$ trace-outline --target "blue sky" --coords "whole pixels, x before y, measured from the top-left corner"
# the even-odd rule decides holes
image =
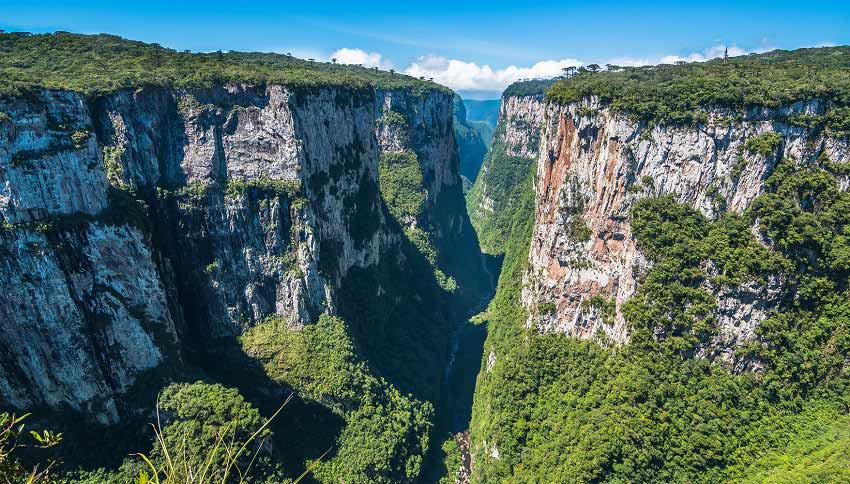
[[[808,0],[673,2],[562,1],[558,2],[497,1],[452,2],[439,0],[420,2],[313,1],[277,2],[227,0],[184,1],[142,0],[133,2],[111,1],[0,1],[0,25],[1,29],[40,32],[60,30],[82,33],[107,32],[183,50],[203,51],[230,50],[291,52],[299,56],[369,64],[431,77],[476,97],[493,97],[505,84],[518,77],[544,76],[569,63],[644,63],[680,59],[698,60],[716,55],[721,46],[732,46],[733,54],[779,48],[850,43],[850,1]]]

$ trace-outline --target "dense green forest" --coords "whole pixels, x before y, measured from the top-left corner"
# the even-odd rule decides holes
[[[51,471],[39,483],[123,484],[142,475],[154,476],[139,452],[163,475],[175,475],[175,482],[191,482],[165,470],[172,464],[196,471],[208,465],[215,482],[241,482],[235,472],[226,480],[220,480],[232,460],[251,483],[285,483],[309,470],[304,482],[356,484],[418,482],[431,442],[449,334],[467,306],[455,279],[442,271],[438,258],[449,257],[436,239],[433,227],[426,224],[422,173],[415,154],[410,152],[384,155],[380,160],[379,187],[386,218],[400,230],[400,220],[420,219],[420,226],[402,230],[403,242],[375,268],[351,270],[338,293],[341,317],[322,315],[317,323],[298,329],[272,316],[236,339],[206,341],[203,353],[193,355],[191,365],[162,369],[140,380],[127,398],[137,414],[112,428],[83,422],[74,412],[62,413],[33,409],[27,432],[19,432],[11,414],[0,411],[0,479],[21,479],[36,465]],[[178,203],[200,207],[217,197],[288,196],[273,187],[242,184],[224,189],[160,191],[160,204]],[[59,433],[61,438],[42,449],[39,442],[27,438],[29,429]],[[221,445],[228,442],[237,449],[259,430],[250,446],[230,458]],[[146,226],[155,225],[144,206],[138,216]],[[465,271],[460,280],[476,276],[475,268],[452,264]],[[161,441],[147,424],[158,424],[162,414]],[[372,289],[381,284],[387,287],[377,298]],[[124,216],[103,223],[124,224]],[[478,261],[459,253],[469,264]],[[65,224],[44,230],[65,230]],[[175,381],[163,388],[162,381]],[[89,223],[85,217],[76,224]]]
[[[850,477],[850,434],[847,430],[850,338],[848,215],[849,194],[840,191],[829,161],[808,167],[784,160],[767,181],[767,191],[742,215],[727,214],[710,223],[699,213],[668,198],[644,198],[632,211],[637,242],[655,263],[624,311],[633,333],[630,343],[617,351],[605,350],[596,343],[553,334],[537,335],[524,327],[525,314],[518,302],[533,220],[533,201],[528,191],[514,213],[510,240],[497,294],[485,317],[489,333],[484,352],[497,355],[492,373],[480,373],[471,433],[478,443],[474,482],[774,482],[846,482]],[[733,284],[777,273],[791,281],[782,310],[760,325],[758,341],[740,351],[737,358],[763,363],[762,372],[738,374],[695,354],[716,331],[710,316],[714,299],[705,291],[707,260],[721,268],[713,283]],[[775,244],[775,252],[756,242],[748,228],[754,221]],[[488,456],[492,449],[481,447],[483,441],[498,445],[499,459]]]
[[[850,196],[842,189],[848,167],[823,156],[814,161],[780,159],[764,182],[765,191],[742,214],[724,213],[712,221],[670,196],[641,199],[629,213],[636,242],[653,264],[639,277],[638,292],[622,307],[632,338],[626,346],[606,348],[598,343],[526,328],[527,314],[519,302],[534,220],[533,170],[521,161],[499,157],[497,145],[488,155],[505,173],[494,181],[513,188],[515,202],[483,221],[474,219],[478,202],[471,191],[469,211],[481,234],[482,246],[506,254],[496,296],[480,320],[488,330],[476,391],[471,429],[474,483],[705,482],[850,483],[850,304],[850,238]],[[771,53],[682,65],[633,68],[579,69],[561,80],[517,82],[508,88],[506,96],[544,95],[549,102],[572,103],[593,95],[617,112],[648,123],[701,124],[707,107],[729,108],[729,124],[745,118],[750,107],[777,107],[804,100],[820,99],[818,114],[778,119],[808,129],[813,136],[847,137],[846,107],[850,98],[850,48],[840,47]],[[784,281],[779,310],[758,326],[757,339],[731,355],[738,367],[754,366],[757,371],[733,372],[730,365],[702,356],[719,331],[713,317],[717,301],[708,288],[772,279]],[[784,140],[775,132],[748,138],[741,156],[770,156]],[[755,240],[753,225],[768,245]]]
[[[553,80],[528,80],[513,83],[507,87],[503,94],[503,98],[512,97],[535,96],[545,94],[549,88],[551,88],[555,81]]]
[[[392,238],[379,262],[367,268],[353,267],[334,289],[335,317],[324,314],[315,323],[299,330],[271,316],[238,337],[215,338],[183,327],[189,348],[173,368],[157,368],[134,385],[127,398],[131,414],[115,427],[90,423],[74,411],[60,412],[35,407],[26,419],[0,411],[0,482],[23,480],[35,466],[50,477],[33,482],[143,483],[170,476],[172,482],[189,482],[184,475],[208,466],[215,482],[240,482],[239,473],[251,468],[245,482],[287,483],[305,472],[304,481],[353,484],[419,482],[424,460],[435,444],[431,443],[450,335],[458,321],[490,285],[483,275],[474,232],[463,214],[464,202],[460,189],[446,189],[437,202],[428,198],[420,159],[412,150],[379,155],[376,183],[365,177],[357,187],[347,228],[355,238],[372,236],[383,219]],[[85,36],[63,33],[40,35],[0,34],[0,95],[27,96],[30,89],[41,87],[69,89],[87,94],[91,103],[112,90],[153,85],[181,88],[210,86],[220,82],[284,83],[292,87],[334,86],[347,89],[402,89],[415,94],[444,87],[402,75],[359,67],[304,61],[286,55],[238,52],[191,54],[108,35]],[[70,215],[35,224],[3,227],[0,235],[33,228],[59,237],[63,230],[78,230],[90,223],[138,225],[159,255],[172,258],[179,272],[201,273],[196,282],[200,294],[210,275],[226,269],[214,261],[205,267],[192,267],[170,252],[180,232],[168,224],[188,213],[198,215],[218,206],[244,203],[250,210],[273,201],[289,208],[281,223],[308,204],[305,184],[255,180],[133,190],[116,175],[113,155],[103,159],[110,184],[110,208],[97,216]],[[342,248],[325,243],[318,247],[330,276]],[[322,188],[339,169],[331,168],[324,178],[308,181]],[[51,437],[30,438],[29,430],[52,430]],[[439,227],[451,227],[451,234],[437,232]],[[398,123],[407,123],[403,115],[395,112]]]
[[[750,108],[787,106],[799,101],[818,100],[825,101],[818,113],[792,115],[788,120],[791,124],[812,129],[827,130],[830,135],[841,137],[850,133],[850,46],[807,48],[789,51],[783,50],[698,62],[632,67],[612,65],[566,68],[565,75],[552,80],[533,80],[513,83],[504,91],[504,96],[518,96],[545,95],[547,100],[560,103],[570,103],[594,96],[617,112],[640,121],[688,125],[693,125],[708,121],[706,108],[722,108],[728,110],[728,121],[748,117]]]
[[[167,86],[183,88],[208,87],[217,83],[240,82],[255,84],[281,83],[293,86],[344,86],[350,88],[378,87],[384,89],[447,89],[437,84],[396,73],[350,65],[309,61],[282,54],[250,52],[228,52],[202,53],[180,52],[157,45],[128,40],[112,35],[80,35],[62,32],[35,35],[27,33],[0,33],[0,95],[9,95],[40,87],[64,89],[94,94],[100,94],[126,88],[145,86]]]
[[[623,307],[632,340],[619,348],[526,328],[527,313],[519,302],[535,218],[535,159],[509,156],[501,138],[504,119],[484,160],[487,171],[469,192],[466,205],[484,252],[503,257],[496,295],[485,311],[464,329],[472,347],[484,340],[470,426],[474,483],[791,482],[850,483],[850,195],[843,189],[850,169],[823,156],[813,161],[779,159],[764,182],[764,190],[743,213],[723,213],[713,221],[671,196],[642,198],[629,213],[636,243],[652,264],[639,276],[639,289]],[[462,459],[456,441],[444,434],[464,427],[450,422],[440,429],[445,363],[452,333],[488,291],[478,254],[455,250],[459,239],[444,239],[437,227],[453,227],[464,207],[459,193],[431,207],[420,159],[410,150],[379,156],[376,183],[362,182],[364,198],[375,194],[381,205],[364,208],[353,199],[351,233],[373,233],[380,215],[399,242],[374,267],[350,270],[340,283],[336,315],[322,314],[314,324],[296,329],[270,316],[244,332],[189,355],[186,367],[168,371],[168,386],[142,380],[129,395],[138,414],[120,429],[89,425],[63,415],[26,416],[0,413],[0,481],[25,482],[36,463],[58,483],[153,483],[160,474],[173,476],[169,482],[188,482],[187,474],[206,467],[217,482],[241,482],[240,470],[251,469],[244,481],[269,484],[301,482],[343,484],[449,482]],[[594,95],[617,112],[647,123],[697,124],[706,121],[706,107],[728,108],[733,123],[754,106],[780,107],[801,100],[824,99],[820,113],[782,120],[838,138],[850,135],[850,47],[769,53],[695,64],[638,68],[579,69],[563,80],[513,83],[504,96],[546,95],[548,102],[569,103]],[[108,36],[36,35],[0,33],[0,95],[22,95],[37,87],[72,89],[93,96],[123,88],[144,86],[201,87],[223,82],[422,90],[445,88],[402,75],[351,66],[303,61],[286,55],[232,52],[193,54]],[[759,371],[734,373],[727,364],[703,356],[719,331],[712,315],[717,303],[709,288],[771,279],[783,280],[780,308],[757,327],[757,339],[734,352],[734,362]],[[277,196],[280,202],[304,203],[302,188],[235,182],[206,189],[189,186],[143,194],[112,187],[126,202],[100,221],[119,225],[132,217],[153,238],[151,217],[176,206],[200,208],[203,203]],[[778,133],[750,137],[742,155],[771,155],[783,141]],[[478,352],[460,355],[458,364],[475,369]],[[468,242],[477,237],[462,217],[459,237]],[[428,469],[435,457],[444,459],[442,469]],[[67,226],[45,224],[44,231],[53,233]],[[482,212],[484,191],[493,204]],[[73,228],[93,221],[77,216]]]
[[[512,216],[524,193],[533,189],[531,183],[527,176],[528,170],[534,165],[535,160],[525,157],[512,156],[507,153],[502,136],[505,124],[501,123],[497,126],[492,143],[484,159],[482,173],[467,195],[467,209],[472,223],[477,231],[480,245],[484,252],[493,255],[502,255],[505,251],[505,245],[511,232]],[[483,206],[485,197],[493,202],[492,208]]]
[[[814,100],[828,101],[820,114],[794,117],[793,123],[813,128],[827,129],[833,135],[846,137],[850,129],[850,47],[801,49],[792,51],[777,50],[766,53],[674,65],[634,67],[609,66],[602,72],[597,65],[579,69],[548,87],[543,83],[523,83],[512,89],[519,92],[546,90],[547,99],[561,103],[575,102],[592,95],[615,110],[639,120],[689,125],[705,122],[707,118],[705,108],[727,108],[731,117],[746,115],[749,108],[786,106],[799,101]]]

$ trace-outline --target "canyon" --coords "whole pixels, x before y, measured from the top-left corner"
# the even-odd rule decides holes
[[[33,69],[33,79],[0,86],[0,345],[0,409],[34,413],[38,426],[66,431],[68,441],[95,442],[109,434],[132,433],[164,412],[167,428],[205,424],[163,396],[194,394],[269,418],[282,401],[296,401],[271,426],[275,436],[256,451],[270,458],[268,480],[312,472],[316,482],[605,482],[633,474],[636,481],[719,481],[751,476],[752,459],[781,449],[798,435],[829,433],[848,420],[842,393],[848,370],[845,307],[848,269],[844,215],[850,184],[850,143],[843,126],[844,101],[807,92],[788,102],[685,105],[680,91],[657,103],[678,103],[670,118],[641,117],[617,103],[644,97],[608,91],[605,78],[657,87],[656,71],[694,81],[689,65],[602,72],[584,70],[555,80],[513,83],[503,95],[491,143],[468,122],[461,99],[441,85],[375,69],[303,61],[277,54],[189,54],[112,36],[0,34],[7,52],[28,52],[45,41],[58,62],[81,48],[150,67],[156,75],[143,82],[120,70],[115,85],[66,73],[68,82]],[[111,482],[132,466],[126,454],[147,451],[152,441],[135,434],[98,462],[70,461],[81,482]],[[758,58],[708,63],[700,76],[725,75]],[[834,59],[848,53],[838,47],[797,54]],[[779,425],[769,439],[759,435]]]

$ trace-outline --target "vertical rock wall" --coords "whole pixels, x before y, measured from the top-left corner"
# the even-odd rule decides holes
[[[401,232],[386,220],[378,185],[378,161],[381,151],[416,153],[427,189],[426,215],[440,246],[448,247],[468,237],[468,219],[463,215],[452,123],[452,96],[445,92],[346,88],[291,89],[285,86],[224,85],[193,91],[152,88],[126,90],[89,100],[75,93],[48,90],[16,98],[0,99],[0,110],[12,118],[0,124],[0,285],[9,289],[0,294],[0,395],[5,405],[22,408],[41,406],[78,411],[106,422],[116,422],[124,412],[121,399],[143,374],[165,367],[180,368],[186,344],[197,348],[218,337],[234,335],[272,315],[298,326],[315,321],[323,311],[336,312],[336,292],[350,269],[374,267],[400,243]],[[405,119],[402,129],[390,129],[380,120],[391,110]]]
[[[580,103],[546,106],[536,178],[536,224],[529,253],[530,268],[525,278],[522,299],[530,314],[528,323],[543,331],[558,331],[582,338],[592,338],[603,333],[609,342],[624,343],[630,336],[620,307],[637,289],[637,276],[649,264],[637,246],[630,226],[630,210],[640,198],[673,195],[677,201],[691,206],[711,219],[725,210],[741,212],[763,191],[764,180],[783,156],[806,164],[825,154],[838,163],[850,161],[848,143],[825,137],[810,137],[808,131],[782,122],[790,114],[818,114],[822,109],[818,102],[800,103],[778,110],[763,109],[750,111],[743,122],[731,123],[729,113],[713,111],[708,124],[695,128],[643,125],[616,114],[593,98]],[[718,301],[719,346],[731,348],[754,337],[755,326],[775,307],[779,280],[762,285],[753,282],[734,288],[714,288]],[[774,153],[767,155],[745,152],[746,139],[766,132],[780,133],[783,141]],[[616,304],[615,318],[607,321],[600,310],[587,302],[596,295]]]

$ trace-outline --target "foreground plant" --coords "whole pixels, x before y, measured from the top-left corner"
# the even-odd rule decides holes
[[[50,482],[50,471],[57,462],[51,459],[41,469],[38,465],[30,470],[26,469],[16,457],[16,453],[27,447],[41,449],[52,447],[60,442],[62,438],[62,433],[55,433],[45,430],[40,433],[35,431],[26,432],[26,425],[23,421],[31,415],[27,414],[18,416],[12,413],[2,412],[0,416],[0,483],[6,484],[17,483],[35,484]],[[32,442],[28,444],[21,440],[28,437]]]
[[[221,386],[196,383],[191,385],[178,385],[165,390],[157,407],[157,422],[152,425],[156,437],[154,447],[150,454],[136,454],[144,463],[147,469],[140,472],[135,480],[135,484],[226,484],[255,482],[262,479],[254,476],[252,472],[264,468],[258,474],[263,475],[274,474],[274,463],[262,453],[270,449],[271,432],[268,427],[291,399],[291,394],[270,419],[263,419],[239,397],[235,405],[231,392]],[[163,425],[162,412],[175,414],[176,421]],[[294,481],[284,481],[298,483],[313,469],[312,465]]]

